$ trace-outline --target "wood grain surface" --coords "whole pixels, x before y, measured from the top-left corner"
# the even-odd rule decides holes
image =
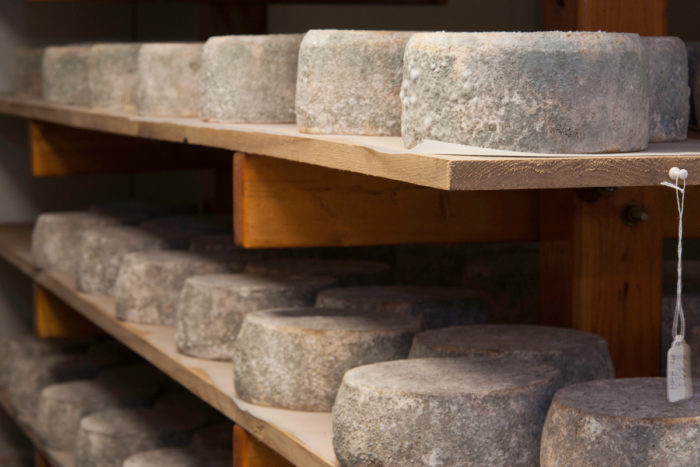
[[[658,376],[660,369],[662,243],[661,220],[661,187],[655,188],[625,188],[594,201],[584,199],[572,190],[543,190],[541,194],[540,295],[540,319],[543,324],[570,327],[599,334],[607,340],[618,377],[645,376]],[[647,212],[648,219],[629,226],[622,218],[623,209],[632,204],[639,205]]]
[[[75,107],[48,104],[43,102],[0,97],[0,113],[89,130],[162,141],[177,142],[262,155],[451,191],[617,186],[656,186],[672,165],[685,166],[690,172],[689,184],[700,184],[700,140],[691,139],[684,142],[650,144],[647,150],[636,153],[596,155],[549,156],[521,153],[520,157],[508,156],[506,152],[474,148],[466,156],[413,153],[405,149],[398,137],[373,137],[300,134],[294,125],[264,124],[232,124],[203,122],[197,119],[143,117],[116,112],[103,112]]]
[[[534,241],[538,239],[539,198],[536,190],[516,190],[461,192],[448,192],[390,180],[267,157],[236,153],[234,160],[234,223],[238,244],[251,248],[328,246],[379,245],[383,244]]]
[[[563,1],[543,0],[543,24],[545,29],[598,31],[621,32],[632,32],[650,36],[658,36],[665,35],[667,30],[667,0],[567,0]]]
[[[116,319],[113,298],[101,295],[88,295],[77,292],[73,278],[65,274],[44,272],[31,268],[31,257],[28,251],[30,230],[26,225],[0,226],[0,257],[14,264],[18,260],[30,262],[21,267],[37,285],[50,293],[76,313],[133,350],[236,423],[242,426],[246,431],[294,464],[313,467],[338,465],[331,443],[331,414],[293,411],[258,406],[246,403],[235,396],[232,377],[233,372],[232,363],[206,360],[188,357],[177,352],[174,339],[174,328],[170,326],[155,326],[123,322]]]

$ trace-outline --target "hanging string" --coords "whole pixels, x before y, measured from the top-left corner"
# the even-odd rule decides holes
[[[678,230],[677,261],[677,273],[676,300],[673,323],[673,331],[674,343],[683,340],[685,336],[685,318],[682,303],[682,249],[683,219],[685,196],[686,181],[688,176],[687,170],[674,167],[669,170],[669,177],[675,180],[674,184],[665,181],[660,184],[673,188],[675,192],[679,217]],[[679,180],[682,180],[682,187],[679,186]]]

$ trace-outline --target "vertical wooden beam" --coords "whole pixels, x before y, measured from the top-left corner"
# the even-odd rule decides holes
[[[626,188],[596,199],[596,191],[554,190],[541,190],[540,298],[541,322],[545,324],[570,327],[599,334],[608,340],[617,375],[622,377],[658,375],[661,331],[662,212],[661,193],[657,187],[643,188]],[[632,206],[642,207],[648,218],[631,225],[623,220],[624,212],[630,213]]]
[[[292,464],[277,453],[259,441],[238,425],[234,425],[234,430],[233,434],[234,438],[233,467],[290,467],[294,465]]]
[[[661,198],[658,187],[625,189],[595,201],[583,199],[572,190],[543,190],[541,200],[541,226],[540,296],[541,320],[545,323],[562,325],[599,333],[608,340],[618,376],[635,376],[658,375],[659,369],[661,318],[661,275],[662,231]],[[667,0],[543,0],[543,22],[545,29],[582,30],[632,32],[650,36],[665,34],[667,29]],[[631,226],[621,221],[621,211],[627,203],[639,203],[648,212],[648,219]]]
[[[104,334],[101,330],[58,298],[53,294],[38,284],[34,284],[35,331],[37,336],[42,338],[65,337],[78,337]]]
[[[649,36],[665,35],[667,28],[667,0],[543,0],[543,25],[546,30],[582,30],[595,31],[600,30],[614,32],[633,32]]]
[[[558,30],[569,31],[578,29],[577,24],[578,17],[577,13],[578,9],[578,0],[542,0],[543,26],[544,30]]]

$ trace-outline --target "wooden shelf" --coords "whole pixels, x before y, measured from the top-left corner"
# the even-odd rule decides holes
[[[39,453],[55,467],[74,467],[74,457],[72,452],[54,450],[45,447],[39,436],[28,421],[18,415],[11,405],[8,391],[0,390],[0,408],[13,418],[20,428],[29,439]]]
[[[31,236],[33,224],[5,224],[0,226],[0,257],[1,257],[27,275],[33,277],[38,273],[38,269],[33,264],[30,250],[31,246]]]
[[[399,137],[376,137],[309,135],[299,133],[294,124],[229,124],[204,122],[195,118],[168,118],[146,117],[123,113],[101,111],[0,96],[0,113],[84,129],[155,140],[185,143],[267,156],[389,179],[444,190],[493,190],[569,188],[611,186],[656,186],[673,164],[687,168],[691,175],[690,184],[700,184],[700,162],[700,140],[691,139],[684,142],[650,144],[649,149],[635,153],[547,157],[535,154],[524,157],[507,156],[505,152],[474,148],[473,155],[459,156],[413,153],[406,150]]]
[[[0,256],[26,273],[39,285],[52,293],[76,311],[106,332],[133,350],[256,437],[296,465],[313,466],[338,466],[331,444],[331,414],[298,412],[257,406],[246,403],[234,396],[232,363],[191,358],[177,353],[174,341],[174,327],[146,325],[123,322],[115,318],[113,299],[106,296],[88,295],[77,292],[72,278],[64,274],[42,272],[33,267],[28,248],[32,225],[0,225]]]

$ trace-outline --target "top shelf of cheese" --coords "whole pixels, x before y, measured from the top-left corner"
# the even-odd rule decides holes
[[[205,42],[75,44],[17,51],[13,77],[13,97],[40,101],[5,101],[5,108],[40,120],[146,138],[184,142],[277,157],[447,190],[482,190],[639,185],[656,184],[672,164],[686,165],[692,174],[698,150],[694,142],[686,143],[694,49],[677,38],[598,32],[468,33],[335,30],[311,30],[303,34],[237,35],[211,37]]]

